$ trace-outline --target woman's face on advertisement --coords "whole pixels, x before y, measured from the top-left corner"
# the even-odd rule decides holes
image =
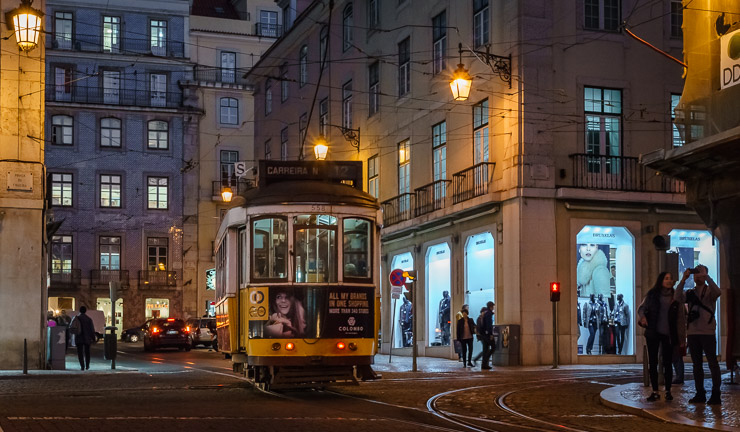
[[[599,247],[595,244],[582,244],[579,248],[579,252],[582,259],[586,261],[591,261]]]
[[[291,295],[282,292],[277,294],[276,299],[276,307],[277,311],[281,314],[286,315],[290,312],[291,306]]]

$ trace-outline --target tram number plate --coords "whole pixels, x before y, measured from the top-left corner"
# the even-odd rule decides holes
[[[311,212],[326,212],[330,211],[330,206],[326,205],[313,204],[312,206],[311,204]]]

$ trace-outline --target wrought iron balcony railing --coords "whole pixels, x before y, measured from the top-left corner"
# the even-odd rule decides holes
[[[415,216],[419,216],[444,208],[447,195],[448,186],[451,182],[451,180],[438,180],[436,181],[415,189]]]
[[[106,288],[109,286],[109,282],[120,282],[123,288],[128,287],[129,283],[129,274],[128,270],[91,270],[91,286],[98,288]]]
[[[116,54],[148,54],[159,57],[184,58],[184,42],[180,41],[162,40],[157,40],[153,41],[148,38],[130,38],[126,37],[108,38],[101,39],[98,35],[86,37],[69,37],[62,35],[53,35],[47,39],[47,48],[54,50],[65,50],[85,52],[107,53]]]
[[[606,156],[587,154],[571,154],[572,168],[572,187],[588,189],[645,192],[678,193],[685,193],[685,186],[682,181],[659,175],[654,171],[640,164],[638,157],[616,156]]]
[[[383,220],[385,225],[388,226],[410,219],[414,217],[414,210],[413,206],[414,194],[408,193],[403,193],[381,203],[381,205],[383,212]]]
[[[495,163],[489,162],[482,162],[458,172],[452,175],[453,204],[456,204],[488,193],[492,182]]]
[[[177,287],[178,275],[177,271],[162,271],[140,270],[139,273],[139,289],[157,288],[158,289],[167,288],[169,289]]]
[[[243,78],[243,74],[234,69],[210,68],[195,65],[196,66],[193,72],[194,80],[199,81],[214,83],[235,84],[244,85],[248,82]]]
[[[182,106],[182,92],[177,92],[138,90],[112,88],[77,86],[66,88],[62,85],[58,86],[50,84],[46,86],[46,102],[64,102],[94,104],[126,106],[176,108]]]
[[[278,38],[282,36],[283,28],[281,25],[274,24],[260,23],[255,23],[255,35],[262,37]]]
[[[50,289],[79,289],[81,285],[81,269],[77,269],[55,270],[54,269],[49,273],[50,279]]]

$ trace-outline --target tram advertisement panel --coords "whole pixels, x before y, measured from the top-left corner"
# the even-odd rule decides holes
[[[372,338],[374,321],[372,304],[374,291],[372,287],[325,286],[321,287],[275,287],[250,289],[250,301],[267,300],[267,313],[250,313],[250,338],[340,338],[344,337],[363,338]],[[259,309],[259,305],[250,305],[257,306],[255,312]]]

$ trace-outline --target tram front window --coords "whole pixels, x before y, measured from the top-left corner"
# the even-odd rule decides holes
[[[302,215],[294,217],[294,223],[295,233],[294,237],[295,275],[295,281],[301,283],[331,283],[337,281],[337,265],[336,240],[337,218],[329,215]]]
[[[370,258],[371,245],[370,241],[371,235],[371,225],[368,220],[351,218],[343,219],[343,273],[345,278],[367,278],[371,277],[369,256]]]
[[[287,274],[286,265],[287,261],[286,257],[287,253],[287,221],[280,218],[268,218],[257,220],[253,222],[253,251],[252,255],[253,263],[253,268],[252,277],[255,279],[287,279]]]

